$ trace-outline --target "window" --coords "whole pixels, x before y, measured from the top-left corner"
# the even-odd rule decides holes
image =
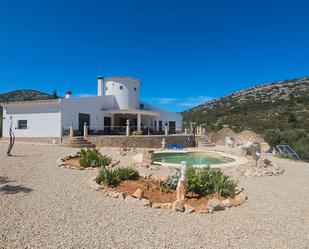
[[[123,86],[122,85],[119,87],[121,91],[122,89],[123,91]]]
[[[140,109],[144,109],[144,104],[140,104]]]
[[[27,129],[27,120],[18,120],[17,124],[17,128],[20,129]]]
[[[106,91],[108,91],[108,87],[106,87]]]
[[[138,88],[134,87],[134,91],[138,90],[136,89]]]

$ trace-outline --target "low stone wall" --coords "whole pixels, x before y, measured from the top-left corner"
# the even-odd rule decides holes
[[[57,137],[16,137],[15,142],[16,143],[20,142],[35,143],[53,144],[53,143],[57,144],[61,143],[61,138]],[[7,143],[10,139],[11,138],[3,137],[0,140],[1,141],[7,141]]]
[[[108,147],[123,147],[123,146],[127,147],[148,148],[161,148],[162,144],[162,140],[164,137],[167,146],[174,144],[179,144],[185,147],[194,147],[196,144],[194,136],[188,135],[172,135],[166,136],[162,135],[132,136],[101,136],[95,135],[97,136],[88,136],[87,140],[93,143],[97,146]]]

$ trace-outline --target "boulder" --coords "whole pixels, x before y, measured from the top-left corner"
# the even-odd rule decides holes
[[[163,176],[160,178],[161,182],[162,182],[166,184],[168,183],[169,179],[169,177],[167,176]]]
[[[219,211],[225,208],[221,205],[221,201],[220,200],[216,198],[213,198],[209,200],[207,204],[206,209],[209,211]]]
[[[127,193],[121,192],[119,193],[118,194],[118,198],[122,200],[126,200],[125,199],[127,195],[125,194]]]
[[[244,188],[240,186],[237,186],[235,189],[235,195],[237,195],[242,192],[243,192]]]
[[[161,206],[162,209],[168,209],[168,210],[172,209],[172,203],[162,203]]]
[[[161,207],[161,203],[152,203],[151,207],[155,209],[160,209]]]
[[[187,214],[192,213],[196,210],[191,206],[187,205],[184,205],[185,210],[184,213]]]
[[[182,201],[181,200],[177,200],[173,202],[172,207],[172,211],[179,212],[184,212],[184,206]]]
[[[232,201],[233,206],[237,206],[241,205],[246,201],[247,197],[245,194],[241,193],[237,195],[236,195]]]
[[[225,199],[221,201],[221,206],[223,206],[225,208],[229,208],[233,206],[233,205],[230,199]]]
[[[127,196],[126,197],[124,201],[125,201],[125,202],[130,204],[134,204],[138,203],[139,200],[138,199],[133,197],[129,195]]]
[[[148,199],[144,198],[143,197],[140,201],[140,203],[142,206],[146,206],[149,207],[150,205],[150,201]]]
[[[136,191],[131,195],[134,197],[140,200],[141,200],[143,196],[143,192],[144,193],[142,189],[136,189]]]

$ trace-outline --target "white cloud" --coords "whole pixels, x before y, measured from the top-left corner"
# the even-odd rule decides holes
[[[183,99],[178,103],[176,103],[180,106],[189,107],[194,107],[209,101],[213,99],[214,98],[212,98],[208,96],[198,96],[196,97],[191,97]]]
[[[155,101],[160,104],[165,105],[165,104],[169,104],[178,100],[177,98],[153,98],[153,101]]]
[[[172,108],[177,110],[184,109],[194,107],[209,101],[213,99],[212,97],[206,96],[195,96],[197,97],[177,98],[168,97],[156,98],[150,98],[144,99],[155,105],[157,104],[158,105],[169,107],[173,106],[179,108]]]

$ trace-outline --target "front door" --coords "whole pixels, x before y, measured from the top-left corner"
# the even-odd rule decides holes
[[[169,133],[171,134],[175,134],[176,132],[176,122],[174,121],[169,121]]]
[[[89,114],[79,113],[79,131],[81,135],[84,135],[84,123],[86,123],[89,128],[90,124],[90,116]]]
[[[111,117],[104,117],[104,133],[105,135],[109,135],[111,132]]]

